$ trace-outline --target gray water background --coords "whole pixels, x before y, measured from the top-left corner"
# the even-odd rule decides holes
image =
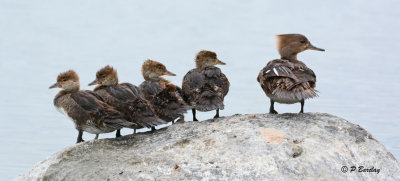
[[[77,132],[70,121],[54,109],[52,101],[58,90],[48,90],[49,86],[54,83],[58,74],[68,69],[74,69],[79,73],[83,89],[93,89],[86,85],[93,80],[98,69],[108,64],[117,69],[121,80],[139,85],[143,80],[140,71],[142,62],[148,58],[163,62],[172,71],[179,76],[167,78],[174,83],[181,86],[182,78],[187,71],[194,67],[194,56],[200,50],[204,49],[216,51],[220,59],[226,62],[227,66],[220,66],[231,82],[231,90],[226,98],[226,109],[220,112],[223,117],[234,114],[264,113],[268,111],[269,101],[256,81],[259,70],[265,66],[268,61],[279,57],[275,47],[274,35],[285,33],[301,33],[307,36],[314,45],[326,49],[326,52],[308,51],[300,54],[299,58],[315,71],[317,78],[317,88],[320,92],[320,97],[306,102],[305,112],[325,112],[345,118],[360,125],[373,134],[398,160],[400,156],[400,112],[399,107],[400,95],[400,62],[397,54],[400,49],[399,23],[400,11],[400,3],[394,0],[374,1],[320,1],[316,0],[294,1],[229,1],[206,0],[195,2],[183,1],[122,1],[88,0],[56,1],[0,0],[0,119],[1,123],[0,140],[0,180],[8,180],[25,171],[48,156],[75,143]],[[294,105],[276,105],[278,112],[299,112],[300,104]],[[200,120],[211,118],[214,113],[199,113]],[[90,140],[94,135],[85,134],[83,139]],[[101,138],[113,137],[114,133],[100,136]],[[187,120],[192,120],[191,114],[187,114]],[[123,134],[132,133],[125,129]]]

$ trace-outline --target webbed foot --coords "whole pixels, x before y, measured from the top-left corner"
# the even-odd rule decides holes
[[[278,114],[278,112],[277,111],[273,109],[274,110],[270,110],[269,114]]]

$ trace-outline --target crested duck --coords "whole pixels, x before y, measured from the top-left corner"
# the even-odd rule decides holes
[[[275,102],[287,104],[291,104],[300,102],[301,106],[300,114],[304,112],[304,104],[306,99],[317,97],[317,90],[315,90],[316,84],[316,74],[302,62],[297,59],[297,54],[306,50],[326,51],[324,49],[318,48],[312,45],[308,39],[304,35],[298,34],[283,34],[281,35],[277,35],[277,47],[281,58],[270,61],[259,73],[257,80],[260,84],[265,93],[270,99],[270,108],[269,113],[274,114],[278,113],[274,108],[274,104]]]
[[[98,138],[98,134],[103,133],[108,133],[124,127],[131,128],[137,125],[136,124],[128,121],[124,118],[123,114],[113,108],[104,102],[102,98],[94,92],[86,90],[80,90],[79,78],[76,72],[72,70],[69,70],[58,75],[56,83],[49,87],[50,89],[55,88],[59,88],[63,89],[54,97],[54,104],[57,109],[71,119],[79,133],[78,134],[77,143],[83,142],[82,136],[84,131],[89,133],[96,134],[96,139]]]
[[[145,80],[139,87],[142,92],[147,100],[151,103],[155,111],[160,118],[168,122],[174,123],[175,119],[179,118],[178,122],[179,121],[184,121],[184,115],[191,107],[186,103],[182,97],[181,88],[171,83],[167,80],[161,76],[165,75],[172,76],[176,76],[175,74],[167,70],[165,65],[159,62],[151,60],[146,60],[142,66],[142,74]]]
[[[215,52],[203,50],[198,53],[195,60],[196,68],[192,69],[184,76],[182,85],[182,89],[184,96],[186,100],[192,107],[193,121],[198,121],[196,117],[196,110],[204,112],[209,111],[216,110],[216,114],[214,118],[219,118],[219,109],[224,110],[224,98],[228,93],[230,84],[227,78],[216,65],[225,65],[225,63],[219,60]]]
[[[95,80],[89,84],[89,86],[98,84],[94,91],[103,98],[106,103],[112,106],[119,111],[124,114],[126,120],[135,123],[140,126],[134,128],[134,134],[137,128],[148,127],[146,128],[151,128],[158,125],[165,124],[166,122],[162,120],[156,115],[149,102],[146,100],[138,87],[132,84],[128,83],[123,83],[119,84],[117,72],[113,67],[107,65],[98,71],[97,71]],[[116,134],[117,137],[121,136],[119,128]]]

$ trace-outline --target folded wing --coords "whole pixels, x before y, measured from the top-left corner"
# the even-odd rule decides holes
[[[288,99],[299,100],[311,98],[318,96],[315,89],[316,77],[313,71],[300,61],[293,63],[287,60],[278,59],[269,62],[266,67],[261,70],[257,79],[268,96],[272,95],[279,98]]]

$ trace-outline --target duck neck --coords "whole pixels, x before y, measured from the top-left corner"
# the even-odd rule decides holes
[[[299,61],[297,59],[297,53],[293,53],[291,54],[281,54],[281,59],[283,59],[295,62],[295,61]]]
[[[144,78],[145,80],[154,81],[158,81],[162,79],[160,76],[145,76]]]
[[[200,64],[198,64],[197,63],[196,68],[203,70],[209,67],[214,67],[214,65]]]
[[[64,92],[72,93],[77,92],[79,91],[80,87],[79,83],[77,84],[71,85],[63,88]]]
[[[209,66],[197,66],[199,67],[195,67],[202,70],[204,70]]]
[[[285,47],[280,49],[279,50],[279,54],[281,55],[281,59],[283,59],[291,61],[297,61],[297,55],[299,52],[293,50],[293,49],[289,47]]]

